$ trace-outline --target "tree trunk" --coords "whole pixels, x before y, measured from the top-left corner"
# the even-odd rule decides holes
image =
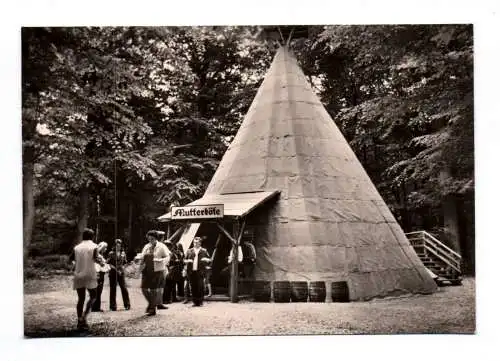
[[[446,196],[443,202],[444,227],[445,229],[446,237],[450,246],[459,253],[461,253],[459,238],[460,240],[460,232],[458,222],[457,201],[454,196],[450,195],[451,196]]]
[[[474,202],[468,202],[467,196],[460,198],[458,203],[459,209],[458,216],[458,220],[460,232],[460,236],[459,240],[463,267],[463,274],[475,276],[475,247],[473,226],[474,224],[474,209],[470,209]]]
[[[460,239],[460,229],[458,221],[458,204],[456,196],[450,194],[443,197],[443,224],[445,231],[446,239],[449,246],[457,252],[461,254]],[[441,178],[443,181],[450,177],[449,171],[446,169],[441,172]]]
[[[404,183],[400,186],[399,204],[400,208],[401,222],[401,227],[407,232],[412,231],[412,225],[410,221],[408,208],[407,201],[407,194],[406,189],[407,185],[408,184]]]
[[[28,255],[31,242],[35,216],[34,195],[34,153],[31,147],[24,148],[23,157],[23,252],[24,260],[26,260]]]
[[[39,98],[37,93],[29,94],[23,92],[22,103],[22,139],[23,143],[22,147],[23,205],[23,253],[24,261],[26,261],[30,249],[35,219],[34,188],[34,179],[36,154],[33,144],[36,132],[36,124],[37,126],[36,114],[38,114],[38,108]]]
[[[132,231],[133,219],[132,214],[133,216],[133,203],[132,199],[129,199],[128,216],[128,233],[126,243],[127,241],[127,249],[129,249],[131,245]]]
[[[96,243],[99,239],[100,235],[100,214],[101,216],[100,207],[101,209],[100,201],[100,197],[98,194],[96,197],[96,211],[97,215],[95,224],[96,224],[95,237]]]
[[[84,230],[88,225],[89,211],[88,206],[89,208],[89,190],[88,186],[83,186],[80,190],[78,218],[77,229],[77,242],[80,242],[82,239],[82,235]]]

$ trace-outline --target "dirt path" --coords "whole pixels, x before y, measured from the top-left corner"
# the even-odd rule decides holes
[[[89,317],[90,332],[82,334],[75,331],[75,310],[76,296],[71,289],[67,276],[59,279],[26,284],[24,304],[25,335],[31,337],[86,336],[177,336],[200,335],[287,335],[310,334],[383,334],[406,333],[475,333],[475,283],[473,279],[465,279],[463,286],[443,288],[433,295],[375,300],[368,302],[344,303],[294,303],[284,304],[241,302],[237,304],[222,302],[207,302],[202,308],[194,308],[180,303],[170,304],[168,310],[159,311],[156,317],[148,317],[144,316],[145,301],[141,295],[137,280],[130,279],[130,291],[132,306],[130,311],[123,310],[119,290],[118,297],[119,312],[92,313]],[[102,309],[108,310],[109,287],[106,281],[103,297]],[[40,292],[40,289],[49,289],[49,292]]]

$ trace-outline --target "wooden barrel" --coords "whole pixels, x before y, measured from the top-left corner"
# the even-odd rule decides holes
[[[279,303],[285,303],[290,302],[291,294],[291,285],[289,281],[275,281],[273,284],[273,292],[274,302]]]
[[[325,302],[326,298],[326,287],[325,282],[321,281],[317,281],[313,282],[309,282],[309,298],[310,302]]]
[[[307,302],[308,298],[308,283],[305,281],[293,281],[289,284],[291,284],[291,301],[294,302]]]
[[[269,281],[254,281],[253,284],[252,290],[253,300],[257,302],[269,302],[271,298],[271,285]]]
[[[238,294],[241,295],[250,295],[252,292],[252,282],[248,280],[239,280],[238,283]]]
[[[347,282],[343,281],[339,282],[332,282],[331,287],[331,293],[332,301],[335,302],[349,302],[349,292]]]

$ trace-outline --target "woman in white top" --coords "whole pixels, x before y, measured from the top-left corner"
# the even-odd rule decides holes
[[[96,298],[94,303],[92,307],[92,312],[104,312],[101,308],[101,297],[104,285],[105,273],[109,272],[110,266],[106,263],[101,265],[96,261],[95,266],[97,275],[97,279]],[[97,246],[97,251],[102,258],[105,259],[105,254],[109,245],[105,242],[100,242]]]
[[[146,311],[147,315],[151,316],[156,314],[156,309],[166,309],[165,305],[159,306],[163,291],[165,273],[166,265],[168,264],[170,253],[167,247],[162,243],[158,241],[159,236],[157,231],[151,230],[146,235],[148,242],[144,247],[142,251],[136,258],[140,263],[140,267],[142,270],[142,277],[141,286],[142,292],[148,303]]]

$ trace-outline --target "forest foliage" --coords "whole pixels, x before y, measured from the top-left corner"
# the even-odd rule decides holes
[[[67,252],[87,225],[97,228],[102,239],[123,238],[130,249],[138,248],[148,228],[172,205],[184,204],[201,196],[253,99],[274,55],[276,44],[260,36],[262,28],[255,27],[150,27],[22,28],[22,98],[24,243],[25,255],[34,257]],[[424,229],[434,232],[463,254],[472,270],[474,255],[474,154],[472,26],[461,25],[381,26],[310,26],[307,38],[293,40],[292,47],[303,69],[332,117],[343,133],[405,231]]]

